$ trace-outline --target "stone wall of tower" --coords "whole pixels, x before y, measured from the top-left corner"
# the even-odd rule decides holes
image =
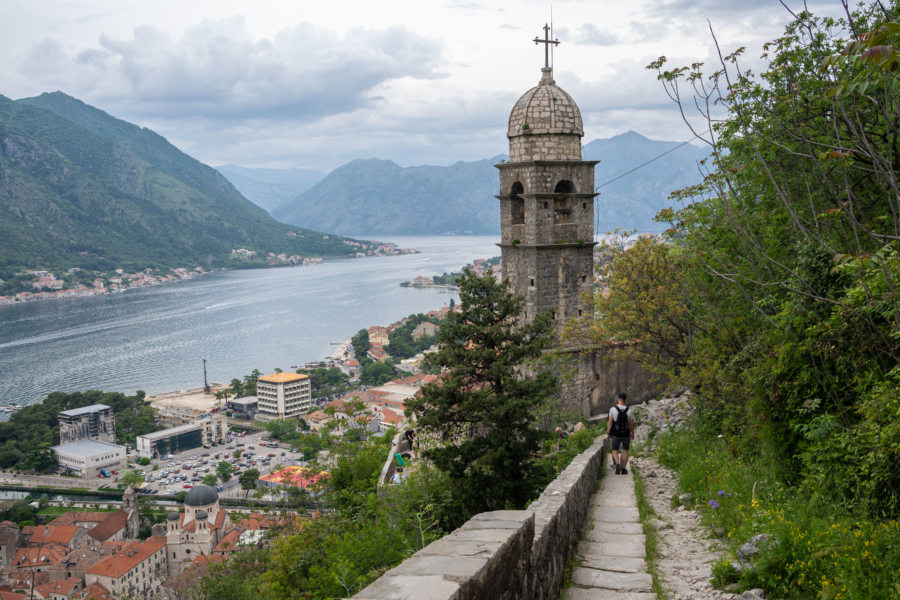
[[[563,134],[552,136],[538,134],[534,135],[526,134],[509,138],[509,148],[510,162],[521,162],[535,160],[581,160],[581,136]]]
[[[549,310],[554,312],[559,329],[569,320],[583,315],[583,311],[591,309],[590,303],[585,301],[585,296],[591,293],[593,282],[593,243],[580,244],[523,245],[501,244],[501,252],[504,274],[509,277],[512,292],[525,298],[524,315],[526,320],[531,320],[538,314]]]

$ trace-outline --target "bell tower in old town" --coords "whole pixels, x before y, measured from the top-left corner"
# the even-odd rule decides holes
[[[533,42],[545,44],[545,62],[538,85],[525,92],[514,105],[508,120],[509,162],[497,165],[500,180],[501,250],[504,274],[510,279],[511,291],[525,298],[523,317],[527,322],[543,311],[552,311],[558,334],[566,322],[572,318],[589,316],[593,304],[584,300],[593,287],[594,210],[594,161],[582,160],[581,144],[583,123],[580,111],[573,98],[555,83],[549,57],[550,46],[560,43],[549,38],[549,26],[544,26],[544,39],[536,38]],[[562,377],[561,396],[564,408],[581,415],[590,415],[589,399],[594,382],[593,357],[580,357],[572,350],[569,370],[578,371]]]

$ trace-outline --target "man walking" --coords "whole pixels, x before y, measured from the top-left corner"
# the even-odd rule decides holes
[[[630,446],[630,442],[634,436],[634,421],[629,413],[629,408],[626,404],[627,395],[620,392],[617,396],[617,404],[610,409],[607,427],[607,436],[610,442],[611,452],[616,474],[627,474],[628,451]]]

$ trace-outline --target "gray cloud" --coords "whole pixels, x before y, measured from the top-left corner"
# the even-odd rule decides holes
[[[618,36],[602,28],[602,30],[592,23],[584,23],[577,29],[571,30],[560,28],[559,35],[565,38],[569,38],[573,43],[589,45],[608,46],[617,44],[621,41]]]
[[[441,78],[442,45],[399,26],[378,30],[357,28],[340,37],[328,30],[305,23],[282,30],[270,39],[252,41],[241,18],[206,22],[188,28],[178,40],[157,29],[146,25],[135,28],[131,39],[119,39],[102,34],[98,46],[74,51],[52,40],[43,40],[32,47],[22,65],[23,71],[54,81],[66,80],[72,84],[71,93],[89,93],[109,104],[128,106],[131,115],[160,115],[164,113],[212,118],[277,118],[290,117],[310,119],[351,111],[378,102],[372,91],[385,82],[406,77],[422,79]]]

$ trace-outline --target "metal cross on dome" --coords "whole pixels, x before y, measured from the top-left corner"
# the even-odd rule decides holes
[[[540,43],[545,44],[545,68],[550,68],[549,61],[549,49],[550,45],[559,45],[559,39],[550,40],[549,36],[550,26],[546,22],[543,28],[545,32],[545,38],[543,39],[536,37],[533,40],[536,45]]]

